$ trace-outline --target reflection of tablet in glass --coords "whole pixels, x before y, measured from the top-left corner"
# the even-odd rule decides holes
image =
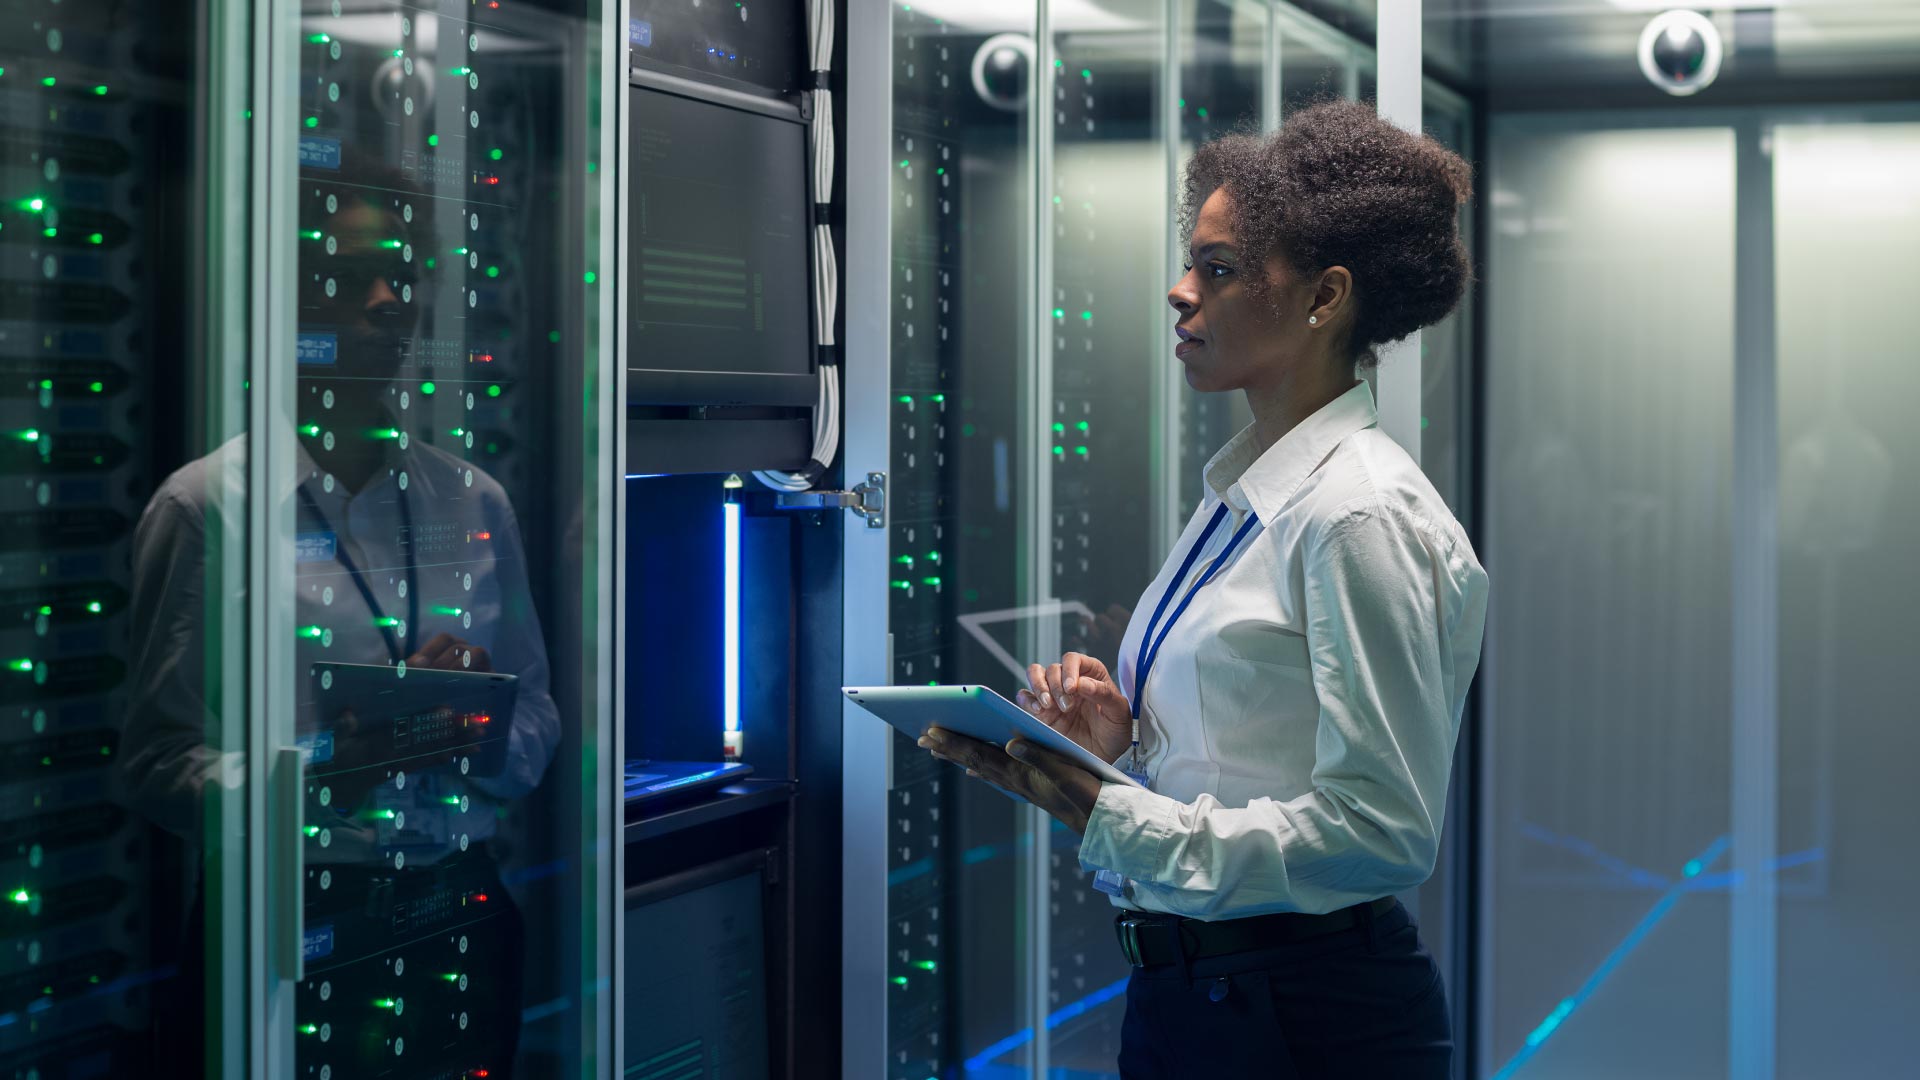
[[[362,664],[321,662],[310,668],[319,726],[315,731],[301,731],[299,742],[310,773],[317,776],[353,768],[462,763],[463,775],[486,777],[502,772],[517,690],[518,677],[509,674]],[[354,718],[351,731],[342,726],[339,719],[349,711]]]
[[[1018,735],[1065,756],[1105,781],[1136,787],[1140,786],[1111,764],[1100,759],[1004,697],[983,686],[842,687],[848,698],[915,740],[931,725],[1002,746]]]

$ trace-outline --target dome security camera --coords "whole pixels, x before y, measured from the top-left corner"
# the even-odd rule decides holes
[[[1706,88],[1718,76],[1723,56],[1722,40],[1717,29],[1705,16],[1690,10],[1671,10],[1658,15],[1649,22],[1641,34],[1638,45],[1639,65],[1646,79],[1672,96],[1689,96]]]
[[[971,82],[976,93],[987,105],[1003,111],[1018,112],[1025,109],[1032,81],[1035,58],[1035,43],[1027,36],[1016,33],[1001,33],[988,38],[982,43],[974,55],[971,66]]]

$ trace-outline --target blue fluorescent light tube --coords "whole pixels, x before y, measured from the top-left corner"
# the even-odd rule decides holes
[[[739,732],[739,679],[740,613],[740,547],[741,503],[729,501],[724,504],[724,628],[723,715],[725,732],[732,733]]]

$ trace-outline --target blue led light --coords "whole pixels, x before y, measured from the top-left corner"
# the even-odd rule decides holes
[[[724,504],[725,547],[724,552],[724,626],[723,715],[725,732],[739,732],[740,549],[741,503],[729,501]]]
[[[1129,980],[1122,978],[1060,1008],[1047,1016],[1045,1026],[1048,1031],[1056,1030],[1060,1025],[1124,994]],[[991,1045],[964,1062],[963,1070],[971,1074],[989,1069],[994,1058],[1025,1045],[1034,1038],[1033,1028],[1026,1028]]]

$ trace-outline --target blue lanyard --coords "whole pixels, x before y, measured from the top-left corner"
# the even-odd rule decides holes
[[[1144,687],[1164,641],[1200,589],[1209,583],[1231,557],[1239,545],[1258,523],[1258,517],[1251,513],[1197,582],[1191,587],[1163,626],[1158,625],[1174,593],[1185,579],[1210,538],[1227,516],[1228,506],[1222,502],[1170,582],[1143,634],[1136,663],[1133,692],[1130,703],[1135,729],[1133,740],[1136,758],[1138,751],[1138,722]]]
[[[346,548],[344,538],[336,538],[335,556],[350,576],[376,620],[395,665],[403,662],[406,656],[392,627],[385,624],[385,614]],[[398,495],[407,555],[406,572],[408,611],[407,629],[411,632],[418,627],[418,598],[410,506],[404,488],[399,488]],[[304,505],[327,532],[335,530],[303,483],[297,490]]]

